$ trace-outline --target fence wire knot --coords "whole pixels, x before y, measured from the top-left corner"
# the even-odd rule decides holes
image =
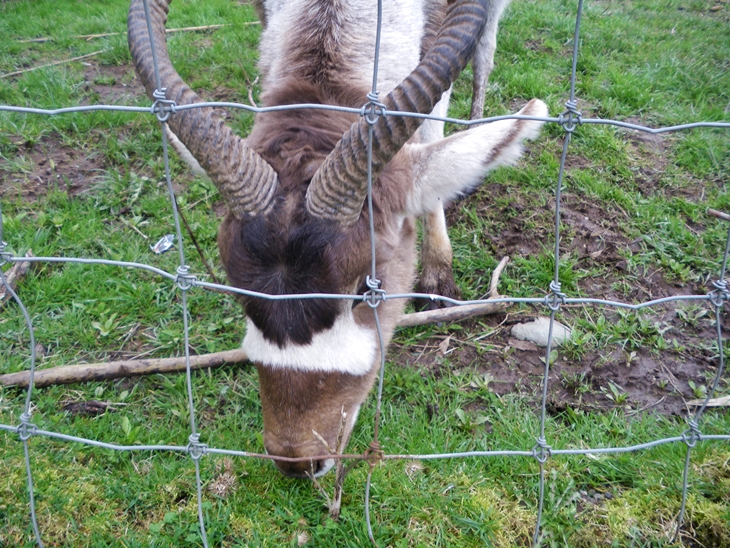
[[[561,291],[561,284],[554,280],[549,284],[550,293],[546,295],[544,301],[545,305],[553,311],[558,311],[561,305],[565,304],[566,294]]]
[[[558,118],[558,122],[567,133],[572,133],[578,125],[582,124],[582,113],[577,110],[577,101],[572,100],[565,103],[566,111],[560,114]]]
[[[198,433],[189,435],[189,443],[187,447],[187,451],[190,455],[193,460],[199,460],[203,455],[207,454],[208,445],[199,442],[200,436]]]
[[[20,416],[20,420],[21,424],[16,428],[16,431],[19,436],[21,441],[26,441],[32,436],[36,434],[37,426],[30,422],[30,416],[24,412]]]
[[[724,303],[730,300],[730,293],[727,286],[727,281],[724,279],[713,281],[713,285],[716,289],[709,293],[710,302],[717,307],[722,307]]]
[[[153,97],[155,100],[150,109],[151,113],[155,114],[157,118],[160,122],[166,122],[169,118],[170,114],[176,112],[177,105],[175,101],[166,99],[166,94],[167,88],[158,88],[153,93]]]
[[[362,300],[368,304],[372,308],[376,308],[379,306],[380,302],[385,300],[386,291],[382,289],[382,282],[376,278],[372,278],[369,276],[366,277],[366,284],[369,289],[362,296]]]
[[[387,111],[385,105],[378,101],[378,91],[367,93],[367,97],[369,102],[363,106],[360,113],[365,119],[369,125],[374,125],[380,117],[387,117]]]
[[[177,269],[177,274],[175,280],[179,288],[183,291],[187,291],[195,284],[196,278],[194,275],[189,274],[189,268],[186,266],[179,266]]]
[[[532,455],[540,464],[544,464],[548,459],[551,455],[551,446],[548,445],[544,437],[540,437],[536,439],[536,444],[532,450]]]
[[[688,448],[692,448],[696,445],[697,441],[701,441],[702,435],[699,429],[699,426],[697,422],[693,420],[688,421],[689,428],[682,433],[682,440],[687,444]]]
[[[381,450],[380,443],[377,441],[373,440],[370,444],[369,448],[365,452],[365,458],[371,467],[371,468],[378,464],[378,462],[382,461],[385,453]]]
[[[7,246],[6,242],[2,241],[0,241],[0,266],[2,266],[7,262],[8,262],[12,259],[12,255],[11,253],[6,251],[6,246]]]

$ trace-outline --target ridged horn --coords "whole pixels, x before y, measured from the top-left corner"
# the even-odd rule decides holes
[[[207,107],[173,112],[167,121],[172,130],[200,164],[217,187],[235,217],[240,219],[265,213],[271,207],[278,182],[278,176],[272,167],[227,126],[223,120],[214,113],[213,109]],[[187,86],[172,66],[166,46],[165,27],[170,0],[149,0],[148,7],[162,88],[166,88],[166,99],[174,101],[177,106],[202,102],[198,95]],[[132,58],[148,96],[152,99],[157,86],[151,47],[143,0],[132,0],[128,16],[128,42]]]
[[[413,72],[381,101],[388,112],[399,111],[428,114],[466,65],[472,56],[485,24],[488,0],[459,0],[449,7],[443,24],[433,45]],[[314,176],[307,191],[307,209],[312,216],[339,222],[345,226],[353,226],[359,217],[367,194],[367,167],[368,121],[363,117],[351,127],[327,157]],[[386,166],[422,123],[422,118],[389,115],[379,118],[373,127],[372,175],[374,181]]]

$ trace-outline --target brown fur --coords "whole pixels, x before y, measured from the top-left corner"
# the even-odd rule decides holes
[[[289,369],[273,368],[257,363],[262,406],[266,411],[264,415],[264,444],[270,454],[288,457],[297,457],[309,455],[327,455],[329,451],[313,434],[313,430],[327,439],[329,432],[339,433],[341,411],[347,412],[349,419],[345,439],[349,437],[355,412],[370,391],[377,372],[375,368],[366,377],[343,374],[333,374],[317,372],[305,372]],[[310,473],[318,473],[321,462],[302,461],[293,463],[277,462],[279,469],[288,475],[303,477]],[[327,440],[333,446],[333,440]],[[287,405],[280,404],[287,401]]]

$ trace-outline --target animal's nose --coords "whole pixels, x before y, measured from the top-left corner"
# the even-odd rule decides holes
[[[288,441],[282,441],[280,437],[268,432],[264,432],[264,444],[267,454],[274,456],[294,458],[301,457],[315,457],[320,455],[324,452],[320,443],[314,444],[305,443],[301,444],[292,443]],[[298,478],[319,477],[331,469],[334,464],[334,459],[304,458],[300,461],[273,460],[274,464],[279,471],[285,475]]]
[[[289,462],[274,460],[276,467],[284,474],[291,477],[305,478],[310,477],[319,477],[325,474],[334,466],[334,459],[322,459],[320,460],[309,460],[297,462]]]

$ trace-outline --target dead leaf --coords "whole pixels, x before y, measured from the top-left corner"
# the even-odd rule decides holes
[[[99,415],[104,414],[107,410],[112,411],[116,411],[116,408],[112,407],[110,403],[91,400],[93,401],[69,402],[64,402],[63,409],[74,415]]]
[[[31,261],[21,261],[13,264],[13,265],[8,271],[4,273],[8,286],[15,291],[17,286],[21,279],[25,276],[31,265]],[[0,305],[6,300],[10,298],[10,293],[5,285],[1,280],[0,283]],[[28,250],[24,257],[33,257],[32,250]]]
[[[529,341],[524,341],[513,338],[510,338],[508,341],[509,346],[519,350],[526,351],[537,351],[538,349],[537,345],[533,342]]]
[[[448,351],[452,335],[449,335],[449,336],[440,343],[439,343],[438,347],[441,354],[445,356]]]
[[[730,395],[722,397],[710,399],[707,404],[708,407],[730,407]],[[705,399],[698,399],[696,400],[692,400],[687,402],[688,405],[701,406],[705,403]]]

